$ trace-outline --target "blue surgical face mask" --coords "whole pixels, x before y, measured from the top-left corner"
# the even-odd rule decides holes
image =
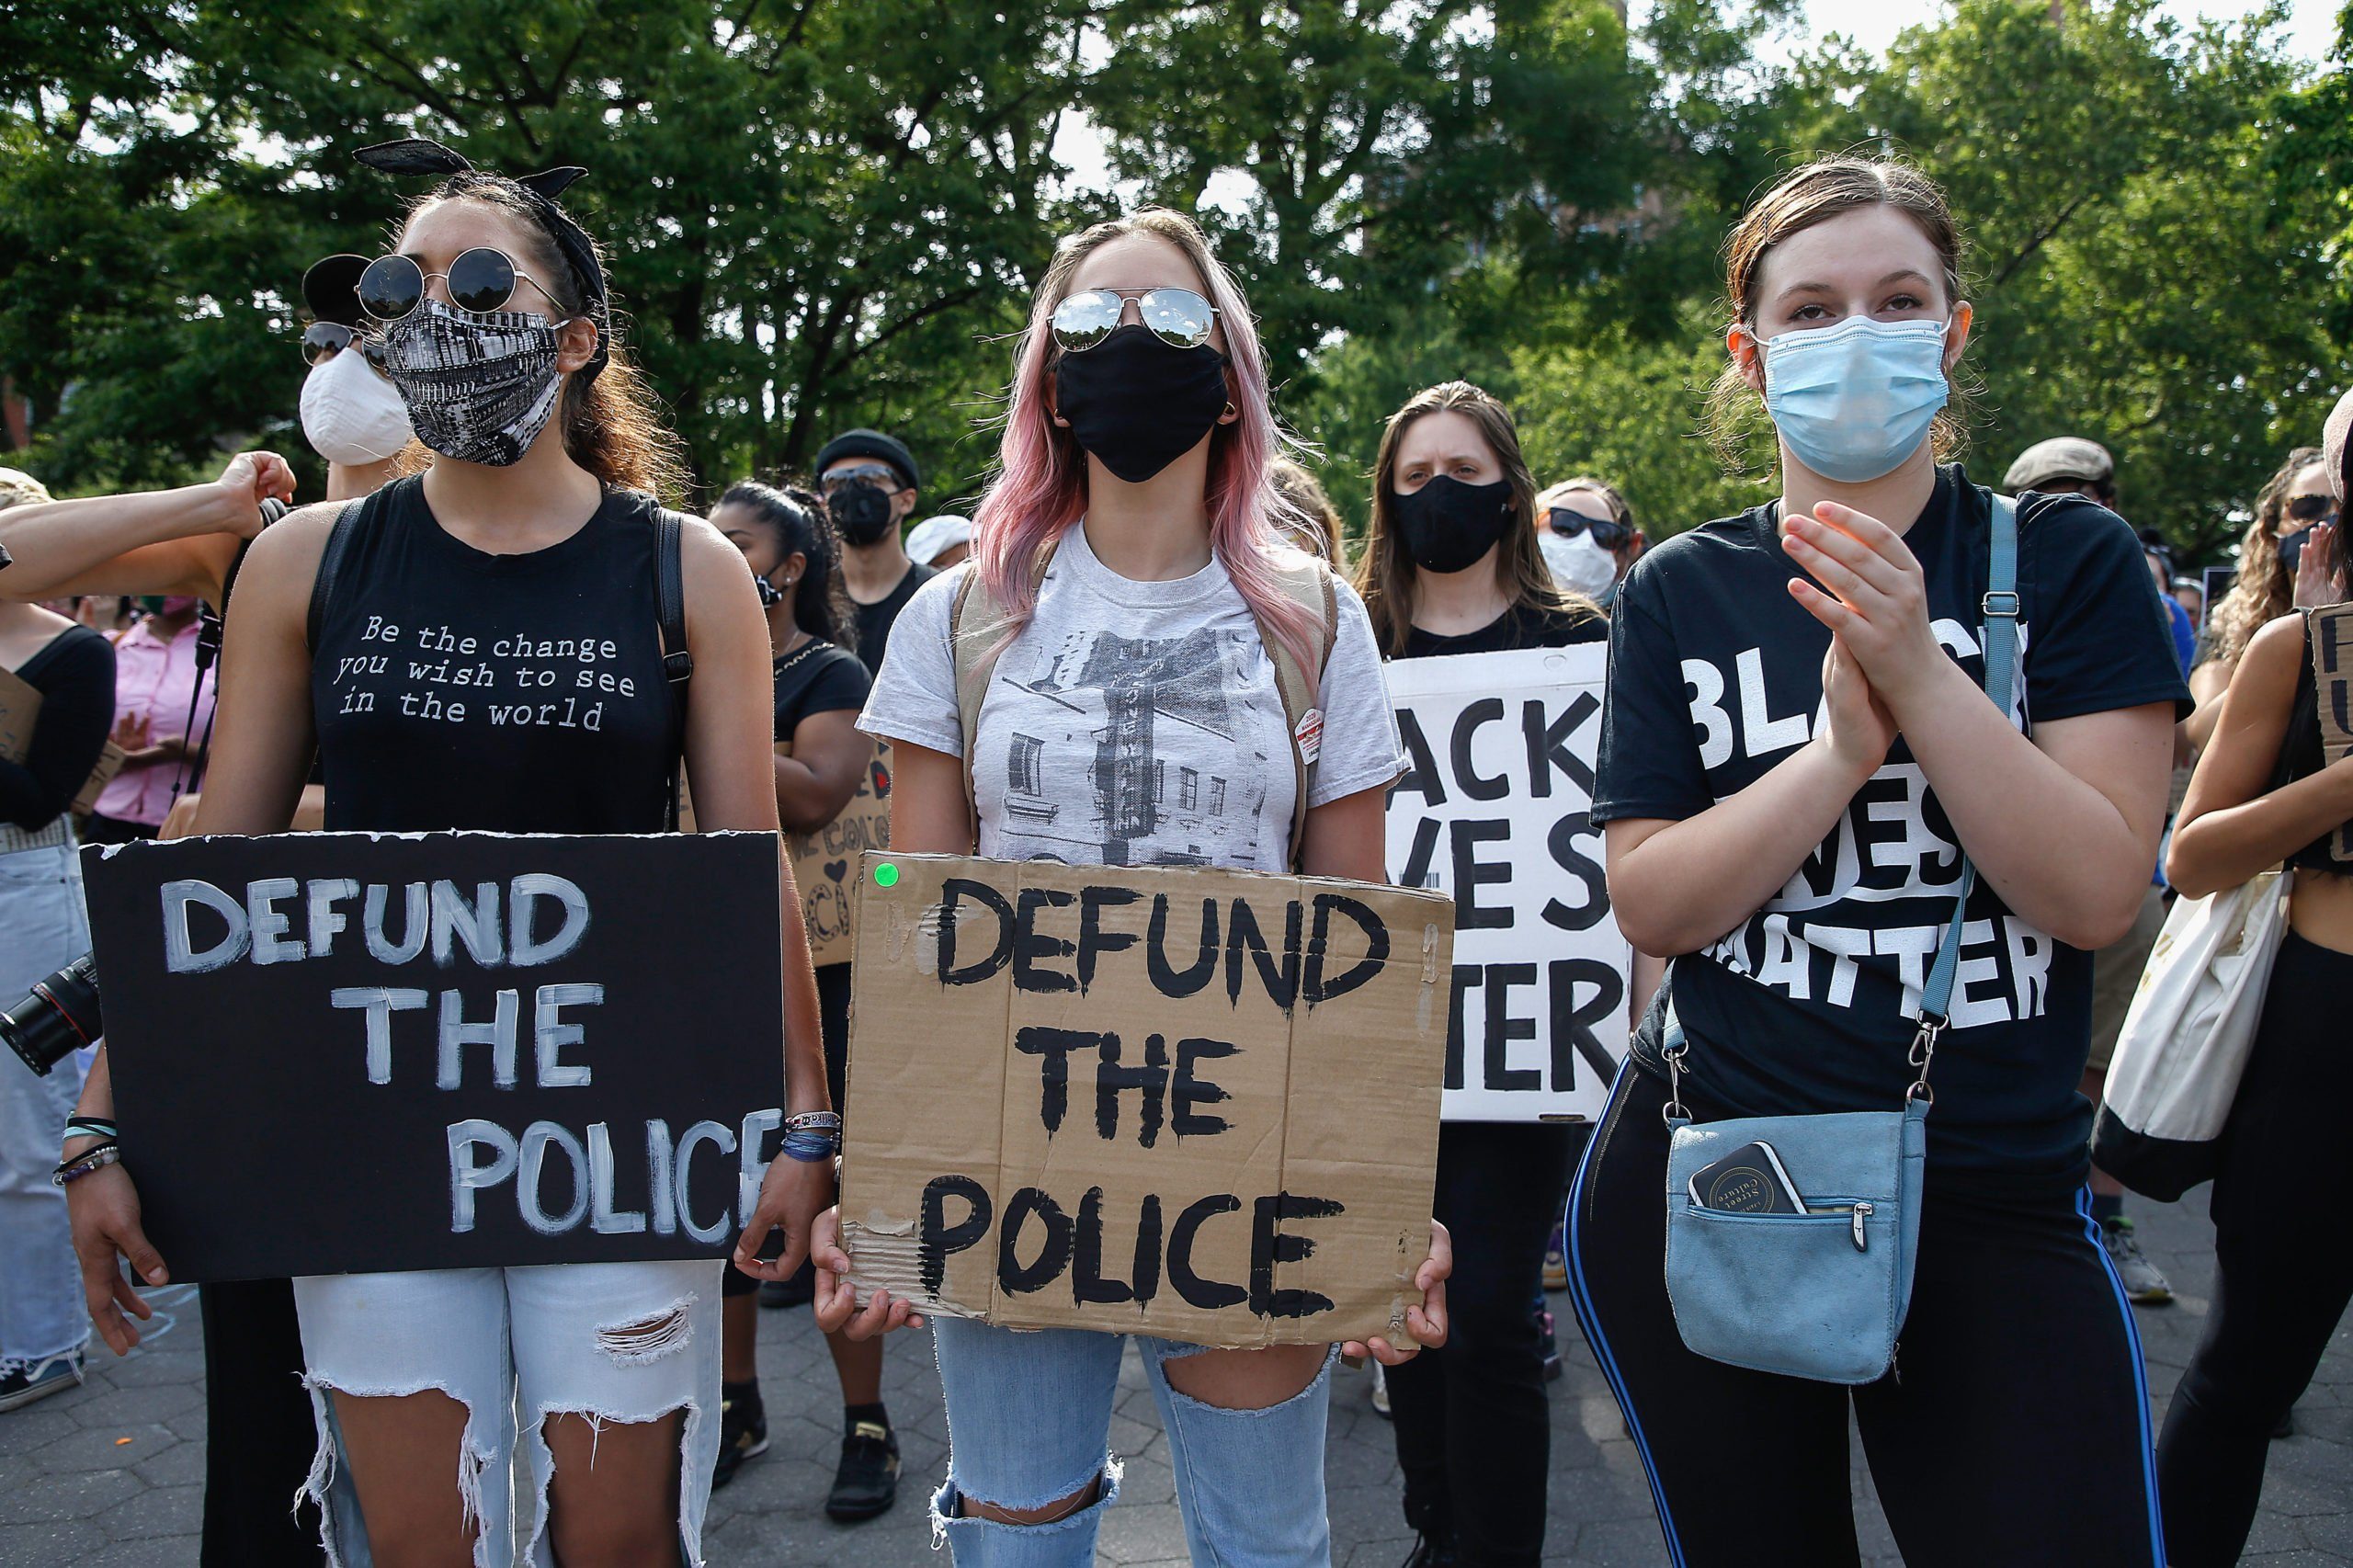
[[[1899,467],[1916,449],[1949,397],[1943,366],[1948,324],[1935,321],[1885,322],[1857,316],[1830,328],[1785,330],[1763,344],[1767,406],[1782,440],[1799,462],[1827,480],[1853,483],[1877,479]]]

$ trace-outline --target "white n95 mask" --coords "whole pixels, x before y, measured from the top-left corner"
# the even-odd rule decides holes
[[[310,369],[300,397],[300,414],[305,438],[323,458],[340,464],[359,465],[381,461],[398,454],[413,437],[412,424],[398,391],[367,363],[356,345],[335,353]]]

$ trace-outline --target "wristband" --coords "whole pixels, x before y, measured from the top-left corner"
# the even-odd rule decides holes
[[[120,1150],[119,1144],[108,1141],[59,1165],[50,1178],[52,1186],[62,1188],[72,1182],[105,1167],[120,1163]]]

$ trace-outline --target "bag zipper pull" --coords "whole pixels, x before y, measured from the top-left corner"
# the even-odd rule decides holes
[[[1867,1251],[1865,1222],[1875,1211],[1874,1205],[1867,1201],[1858,1201],[1851,1206],[1852,1234],[1853,1244],[1858,1252]]]

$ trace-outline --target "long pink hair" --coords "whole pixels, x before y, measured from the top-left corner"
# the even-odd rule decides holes
[[[1169,209],[1147,208],[1127,218],[1098,223],[1062,241],[1038,289],[1029,320],[1017,351],[1010,403],[1000,446],[1000,472],[975,513],[972,557],[982,582],[1010,614],[1008,642],[1034,613],[1034,579],[1040,556],[1086,512],[1087,494],[1086,459],[1073,435],[1052,422],[1048,392],[1057,355],[1050,322],[1085,256],[1107,243],[1132,233],[1150,233],[1175,244],[1192,261],[1222,325],[1237,420],[1214,429],[1205,493],[1212,551],[1257,619],[1283,642],[1313,683],[1319,674],[1314,654],[1319,631],[1316,615],[1276,585],[1276,568],[1293,549],[1279,536],[1272,517],[1282,504],[1271,486],[1270,468],[1279,440],[1259,342],[1247,304],[1233,278],[1211,254],[1202,231],[1188,218]]]

